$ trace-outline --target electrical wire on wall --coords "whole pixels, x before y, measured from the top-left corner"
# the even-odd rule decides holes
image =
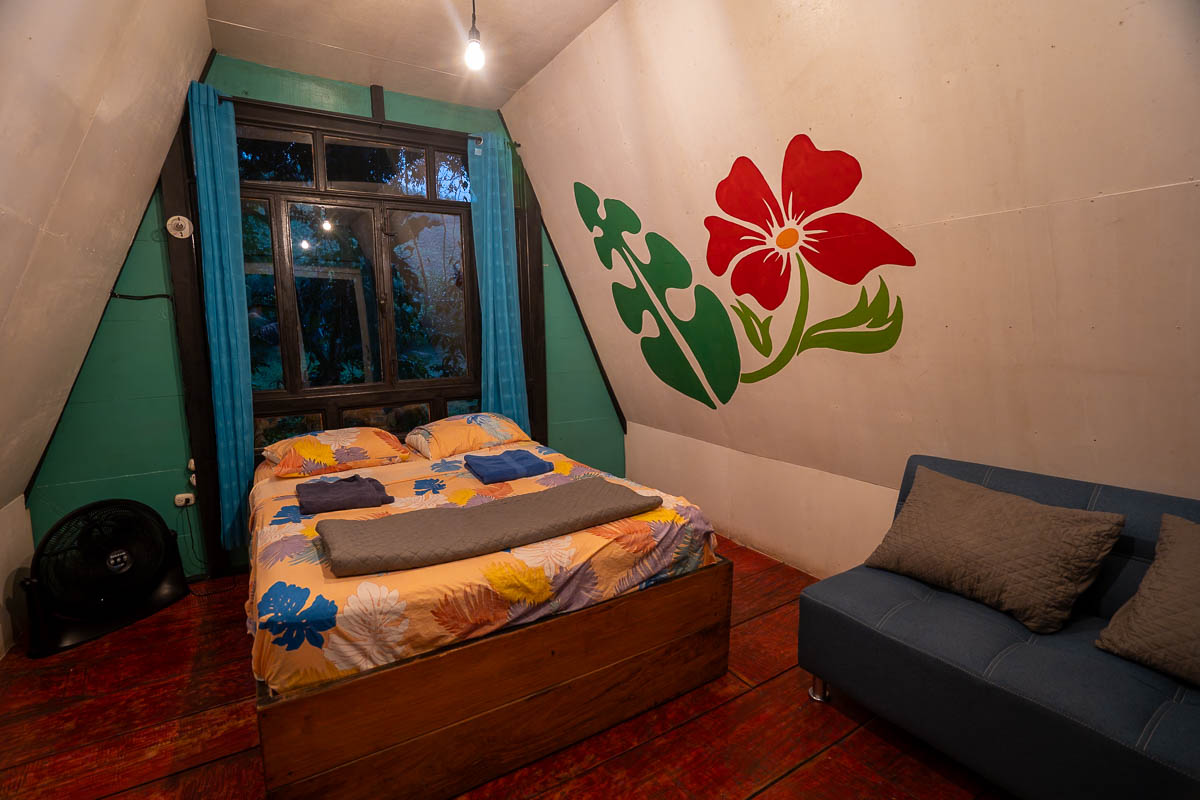
[[[188,551],[194,560],[194,563],[201,564],[205,562],[205,556],[198,548],[190,510],[195,509],[195,505],[178,508],[176,528],[177,532],[177,543],[185,534],[188,541]],[[205,581],[189,582],[189,587],[192,594],[202,597],[224,593],[239,587],[238,582],[231,582],[229,586],[209,591],[198,591],[197,586]]]
[[[205,564],[205,556],[199,549],[194,530],[200,526],[193,526],[192,516],[190,510],[197,507],[194,505],[179,508],[176,521],[177,543],[182,552],[183,545],[180,540],[186,536],[187,542],[187,549],[195,564]],[[166,299],[173,304],[173,296],[168,293],[161,293],[141,295],[124,294],[112,291],[108,298],[136,301],[156,299]],[[204,592],[196,590],[197,583],[189,583],[192,593],[202,597],[227,592],[236,587],[237,583],[221,589]]]

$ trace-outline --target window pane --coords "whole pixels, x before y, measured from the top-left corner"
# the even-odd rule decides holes
[[[459,215],[399,210],[390,211],[390,256],[395,322],[398,379],[446,378],[467,375],[466,327],[461,219]]]
[[[437,195],[438,199],[470,202],[470,186],[465,159],[462,155],[436,152],[436,179]]]
[[[426,196],[426,158],[424,149],[398,146],[376,146],[355,144],[344,140],[327,140],[325,145],[327,177],[330,189],[339,189],[422,197]]]
[[[453,416],[480,412],[481,404],[480,398],[471,398],[469,399],[447,400],[447,416]]]
[[[419,403],[392,407],[378,407],[344,410],[342,414],[342,427],[360,426],[382,428],[402,437],[414,428],[427,423],[431,420],[431,408],[429,403]]]
[[[323,417],[321,413],[300,415],[265,417],[254,417],[254,444],[255,448],[261,448],[286,438],[324,429]]]
[[[310,134],[291,132],[248,126],[237,126],[240,177],[242,181],[252,181],[286,183],[313,186],[313,148]]]
[[[244,268],[249,328],[251,367],[251,385],[253,390],[272,390],[284,388],[276,291],[274,272],[270,209],[267,200],[245,199],[241,202]]]
[[[293,277],[295,282],[301,341],[301,375],[304,386],[329,386],[376,382],[380,380],[376,295],[371,244],[374,234],[373,216],[370,210],[299,204],[289,204],[289,223]]]

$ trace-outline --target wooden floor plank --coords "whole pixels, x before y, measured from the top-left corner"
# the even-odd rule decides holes
[[[33,707],[59,708],[76,701],[125,690],[131,686],[191,674],[235,660],[248,664],[253,640],[245,632],[246,576],[238,576],[237,582],[205,582],[217,584],[217,594],[206,597],[192,595],[150,617],[76,648],[40,659],[29,659],[22,649],[15,648],[0,661],[0,707],[6,714]]]
[[[173,677],[147,685],[132,684],[123,691],[77,701],[44,713],[35,708],[0,717],[0,769],[84,746],[133,729],[153,725],[239,700],[254,698],[255,682],[248,663],[240,659],[214,668]]]
[[[877,717],[837,746],[893,785],[903,789],[919,800],[971,800],[988,788],[986,782],[900,729]]]
[[[740,547],[731,551],[719,553],[733,561],[735,575],[750,575],[780,564],[778,560],[757,551],[744,547]]]
[[[735,626],[747,620],[795,600],[803,589],[817,580],[813,577],[784,564],[778,564],[762,571],[746,574],[737,574],[736,565],[733,586],[733,602],[731,623]]]
[[[0,771],[0,797],[97,797],[123,790],[254,747],[259,743],[254,701],[244,701],[215,708],[157,725],[142,728],[61,754]]]
[[[544,797],[561,799],[595,797],[629,798],[654,796],[650,789],[667,779],[692,796],[748,797],[853,730],[859,723],[830,705],[811,702],[807,694],[809,682],[801,670],[793,669],[757,688],[673,730],[547,792]]]
[[[170,800],[176,798],[187,800],[256,800],[265,797],[265,791],[260,750],[256,747],[227,757],[206,763],[111,796],[111,800]]]
[[[723,677],[605,731],[499,778],[460,796],[464,800],[503,800],[514,797],[528,797],[551,788],[603,762],[654,738],[744,693],[749,687],[730,672]]]
[[[798,604],[790,602],[778,608],[736,626],[731,633],[730,656],[730,670],[753,687],[797,665]]]
[[[896,787],[845,752],[835,747],[817,757],[778,781],[756,796],[755,800],[914,800],[908,793]]]

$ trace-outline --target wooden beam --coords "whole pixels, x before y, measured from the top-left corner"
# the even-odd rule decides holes
[[[231,571],[230,555],[220,543],[220,517],[215,428],[211,389],[211,379],[199,255],[196,245],[197,235],[182,240],[164,232],[169,259],[176,327],[191,455],[195,463],[197,505],[204,542],[208,575],[225,575]],[[186,120],[180,125],[163,166],[160,178],[164,219],[179,215],[186,217],[197,227],[199,219],[194,205]]]
[[[384,95],[382,86],[377,84],[372,84],[370,87],[371,111],[372,118],[381,122],[386,120]]]

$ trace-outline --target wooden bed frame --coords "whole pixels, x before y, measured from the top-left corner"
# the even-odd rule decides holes
[[[732,563],[722,558],[718,563],[631,594],[382,667],[333,683],[273,698],[260,682],[257,708],[266,783],[271,798],[331,797],[348,798],[407,797],[448,798],[593,734],[718,677],[727,670],[731,607]]]

